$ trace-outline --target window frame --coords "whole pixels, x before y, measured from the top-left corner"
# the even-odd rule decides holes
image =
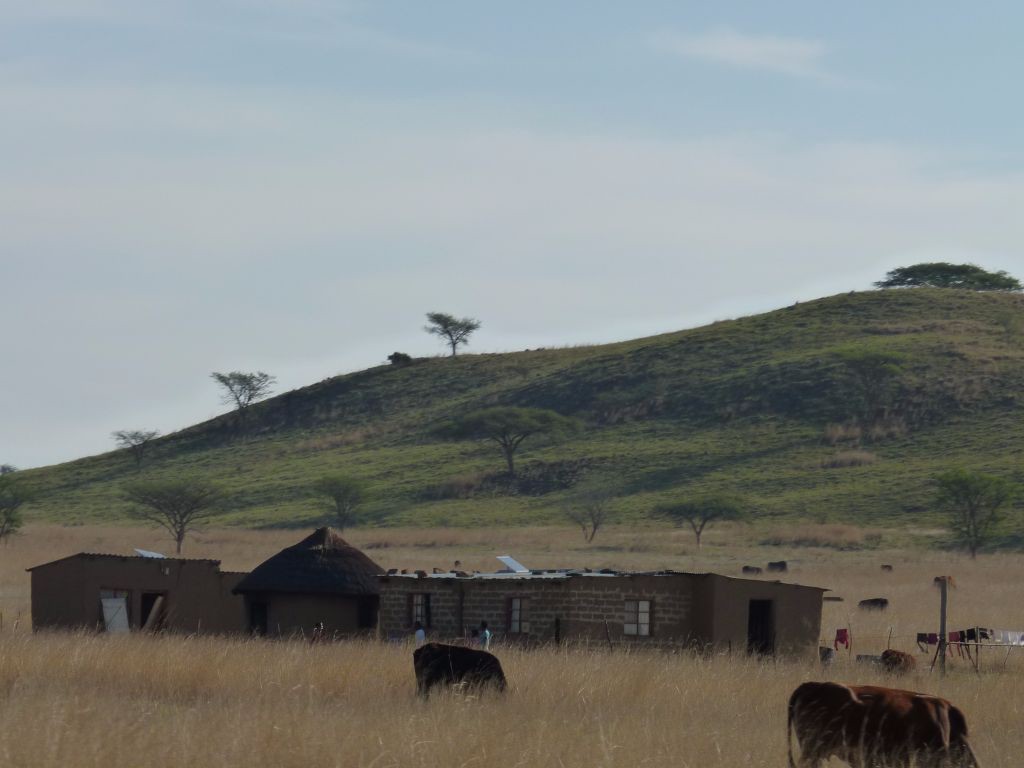
[[[432,628],[431,602],[431,593],[427,592],[416,592],[409,594],[409,626],[413,627],[417,621],[420,621],[425,630]]]
[[[530,605],[530,598],[522,596],[513,596],[509,598],[508,609],[508,630],[509,634],[521,635],[529,635],[531,630],[531,625],[529,609]]]
[[[653,633],[653,611],[654,601],[650,599],[635,598],[623,600],[623,635],[627,637],[651,637]]]

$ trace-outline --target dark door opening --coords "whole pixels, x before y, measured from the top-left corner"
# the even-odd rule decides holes
[[[163,629],[166,604],[166,594],[158,592],[143,592],[141,596],[141,609],[140,626],[143,631],[151,631],[156,632]]]
[[[775,636],[773,602],[769,600],[751,600],[749,604],[747,639],[747,650],[749,654],[764,655],[774,655],[775,649]]]
[[[379,597],[375,595],[370,596],[362,596],[358,598],[357,607],[357,621],[359,629],[375,629],[377,624]]]
[[[266,602],[256,601],[249,602],[249,628],[251,633],[255,635],[266,636],[268,627],[268,607]]]

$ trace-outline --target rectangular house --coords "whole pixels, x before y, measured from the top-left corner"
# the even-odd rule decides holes
[[[30,568],[33,629],[92,629],[113,631],[162,630],[224,634],[245,631],[247,625],[244,600],[231,592],[246,574],[220,571],[218,560],[142,557],[87,553],[81,553]]]
[[[687,646],[708,650],[791,656],[816,653],[820,631],[823,588],[706,574],[669,572],[625,573],[567,571],[535,571],[526,573],[464,574],[390,574],[380,577],[380,626],[384,636],[393,638],[409,633],[417,620],[437,639],[463,638],[485,620],[495,636],[514,642],[571,642]]]

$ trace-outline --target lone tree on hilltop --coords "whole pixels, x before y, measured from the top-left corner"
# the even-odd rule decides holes
[[[366,482],[360,479],[341,475],[330,475],[322,477],[314,483],[313,490],[319,496],[326,498],[329,512],[337,527],[341,530],[356,524],[358,507],[366,500],[368,487]]]
[[[196,529],[199,524],[213,515],[215,506],[223,496],[217,487],[201,481],[190,479],[170,480],[137,482],[129,484],[123,488],[124,499],[131,504],[130,515],[137,519],[153,523],[167,530],[176,543],[176,552],[180,555],[186,534]]]
[[[17,467],[11,464],[6,463],[4,464],[0,464],[0,476],[9,474],[13,473],[17,471]]]
[[[563,515],[567,520],[580,528],[587,543],[592,542],[598,531],[611,517],[610,505],[615,495],[611,488],[601,485],[592,485],[581,488],[563,505]]]
[[[976,558],[977,550],[992,539],[996,527],[1002,518],[1002,508],[1012,500],[1018,490],[1013,483],[1004,478],[976,471],[959,468],[940,473],[935,479],[938,489],[936,501],[939,507],[945,509],[949,515],[949,525],[956,543],[967,548],[972,559]]]
[[[211,377],[223,387],[222,402],[227,405],[233,405],[240,418],[244,418],[246,411],[251,404],[268,396],[272,393],[272,387],[276,380],[274,376],[261,371],[253,373],[234,371],[228,373],[212,372]]]
[[[533,435],[544,434],[554,435],[570,433],[579,429],[580,424],[577,420],[546,409],[514,407],[493,407],[470,412],[449,422],[439,429],[440,434],[449,438],[491,440],[498,444],[507,463],[509,475],[515,477],[514,457],[522,442]]]
[[[459,346],[468,344],[470,335],[481,327],[481,322],[472,318],[457,318],[449,314],[438,312],[431,312],[426,315],[429,324],[424,326],[424,330],[443,339],[445,343],[449,345],[451,350],[451,356],[455,356]]]
[[[31,499],[31,495],[20,479],[15,477],[13,471],[0,475],[0,542],[6,542],[8,538],[19,530],[23,523],[20,508]]]
[[[689,525],[694,533],[698,550],[702,545],[702,535],[707,528],[716,522],[746,520],[750,515],[749,510],[740,499],[722,495],[708,495],[693,498],[687,501],[662,505],[656,509],[656,513],[671,520],[677,526]]]
[[[972,264],[955,264],[943,262],[935,262],[897,268],[888,272],[885,279],[874,283],[877,288],[898,288],[921,287],[954,288],[981,291],[1022,291],[1024,285],[1004,271],[990,272]]]
[[[141,467],[147,446],[160,435],[159,431],[153,430],[120,430],[112,433],[113,438],[119,448],[128,449],[133,457],[137,469]]]

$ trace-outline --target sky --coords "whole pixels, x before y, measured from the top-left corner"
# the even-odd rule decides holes
[[[442,311],[483,321],[467,351],[489,352],[626,339],[753,313],[871,285],[893,267],[921,261],[967,261],[1024,275],[1024,103],[1018,96],[1024,7],[1012,2],[963,3],[679,2],[539,2],[299,0],[0,0],[0,462],[28,468],[110,450],[114,429],[176,430],[224,411],[211,371],[268,371],[283,391],[384,362],[392,351],[434,356],[445,349],[423,330],[425,312]]]

